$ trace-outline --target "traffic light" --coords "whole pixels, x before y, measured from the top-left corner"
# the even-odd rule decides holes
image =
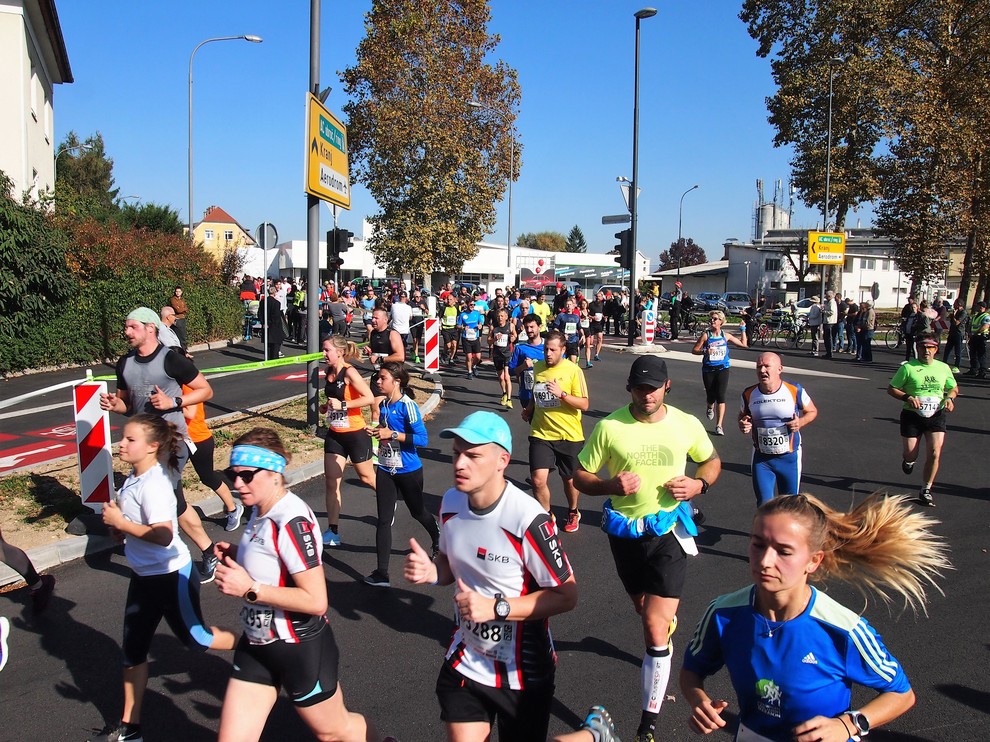
[[[332,269],[331,266],[334,260],[338,258],[337,249],[337,229],[335,228],[326,233],[327,265],[327,269]]]
[[[348,250],[353,244],[353,232],[338,228],[336,231],[336,252],[339,255]]]
[[[615,256],[614,260],[623,268],[631,271],[633,263],[631,229],[626,229],[618,232],[614,235],[618,242],[612,252]]]

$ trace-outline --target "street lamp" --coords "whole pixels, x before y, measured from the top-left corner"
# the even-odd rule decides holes
[[[508,185],[508,213],[507,236],[507,268],[511,271],[512,267],[510,249],[511,251],[512,213],[512,188],[515,172],[514,142],[515,138],[510,129],[510,175]],[[501,117],[503,121],[511,125],[510,114],[506,111],[500,110],[484,104],[476,100],[470,100],[465,104],[470,108],[477,110],[487,110]]]
[[[748,295],[749,287],[749,274],[750,266],[753,261],[748,260],[743,262],[746,268],[746,292]]]
[[[638,257],[637,240],[638,224],[637,201],[638,179],[639,93],[640,49],[640,26],[641,20],[655,16],[658,11],[654,8],[647,7],[635,12],[634,93],[632,171],[632,182],[629,189],[629,201],[631,218],[630,235],[632,262],[630,269],[630,299],[628,337],[627,346],[633,346],[635,337],[635,312],[637,283],[636,276],[636,264]]]
[[[260,43],[264,40],[260,36],[252,35],[240,35],[211,38],[200,42],[193,50],[189,59],[188,82],[188,211],[189,233],[190,240],[193,241],[193,156],[193,62],[196,52],[205,44],[213,42],[231,40],[244,40],[254,43]]]
[[[828,108],[827,129],[826,176],[824,200],[823,223],[823,231],[828,231],[829,227],[830,199],[830,181],[832,138],[833,94],[833,87],[835,67],[844,63],[843,59],[839,57],[833,57],[828,62],[829,70]]]
[[[57,177],[57,167],[58,157],[65,152],[75,150],[77,149],[83,151],[93,149],[93,145],[86,143],[80,143],[75,145],[65,145],[58,150],[54,157],[53,164],[54,162],[53,182]]]
[[[676,280],[680,281],[681,258],[682,248],[681,250],[682,228],[682,218],[684,197],[689,193],[699,188],[698,183],[687,190],[681,195],[679,203],[678,237],[677,246],[678,257],[677,258],[677,269]]]

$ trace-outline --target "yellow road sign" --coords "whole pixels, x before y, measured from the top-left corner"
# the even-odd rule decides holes
[[[845,243],[846,239],[844,233],[835,233],[808,231],[808,259],[810,264],[829,264],[840,265],[845,263]]]
[[[307,193],[346,209],[350,209],[350,188],[348,164],[347,135],[346,127],[311,93],[307,93],[306,168],[305,189]]]

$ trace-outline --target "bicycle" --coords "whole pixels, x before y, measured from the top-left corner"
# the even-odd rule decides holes
[[[775,347],[779,349],[805,350],[810,347],[811,333],[807,323],[807,319],[804,315],[800,315],[795,319],[782,319],[780,329],[775,335],[774,339]]]
[[[899,324],[886,327],[883,333],[883,340],[888,350],[896,350],[900,348],[906,339]]]

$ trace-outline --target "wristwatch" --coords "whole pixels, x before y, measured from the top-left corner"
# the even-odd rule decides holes
[[[260,582],[255,581],[249,590],[245,593],[244,597],[247,602],[253,604],[257,602],[258,598],[258,594],[260,590]]]
[[[561,394],[560,399],[562,400],[566,398],[567,397],[567,393],[562,391]]]
[[[182,408],[182,404],[183,400],[182,396],[177,396],[174,398],[175,406],[174,410],[175,409],[177,410]]]
[[[858,732],[859,737],[864,737],[868,735],[871,727],[868,719],[865,714],[858,710],[851,710],[847,712]]]
[[[702,487],[700,493],[701,494],[705,494],[708,492],[710,485],[706,480],[702,478],[697,479],[702,483]]]
[[[494,611],[497,618],[506,619],[510,613],[511,607],[507,600],[504,597],[502,593],[495,593],[495,602]]]
[[[341,405],[341,411],[342,411],[346,412],[348,408],[347,407],[347,402],[342,400]]]
[[[398,439],[398,432],[396,431],[392,431],[390,436],[390,440],[394,441]]]

